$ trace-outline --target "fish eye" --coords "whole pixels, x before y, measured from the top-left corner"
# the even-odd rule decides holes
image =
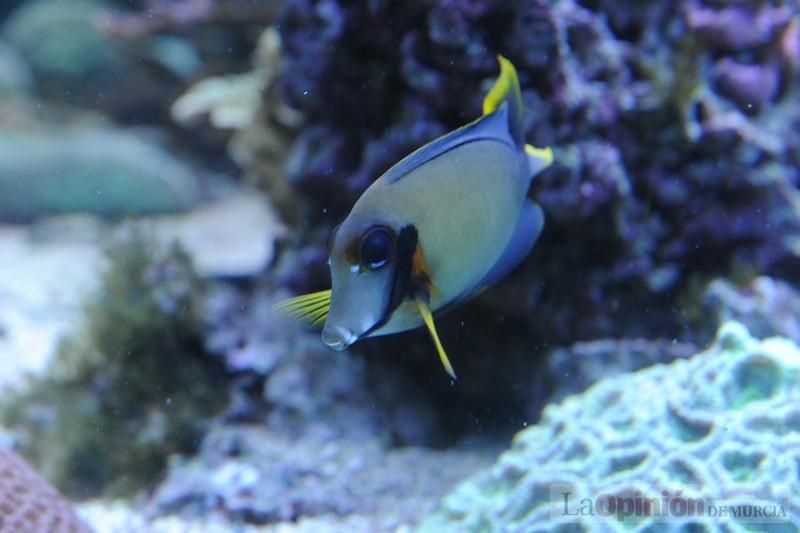
[[[387,265],[391,260],[394,252],[394,247],[395,241],[393,232],[388,228],[380,226],[376,226],[368,230],[364,235],[362,239],[360,251],[360,264],[363,269],[367,271],[376,271],[381,269]]]

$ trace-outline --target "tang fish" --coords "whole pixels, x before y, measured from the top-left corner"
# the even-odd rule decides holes
[[[401,160],[366,189],[343,222],[331,234],[328,244],[332,289],[291,298],[276,307],[283,312],[317,326],[322,325],[322,341],[334,350],[343,350],[361,338],[391,334],[426,325],[445,370],[455,380],[456,375],[436,332],[433,315],[438,315],[471,298],[509,273],[530,252],[545,222],[541,208],[527,197],[532,177],[551,164],[553,159],[551,148],[537,148],[524,143],[523,106],[516,70],[508,60],[499,55],[500,75],[484,100],[482,117],[423,146]]]

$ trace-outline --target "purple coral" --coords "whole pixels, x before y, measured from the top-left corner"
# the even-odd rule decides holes
[[[793,10],[787,6],[775,7],[765,3],[756,8],[745,5],[730,5],[716,9],[702,5],[698,0],[687,1],[685,6],[686,20],[690,30],[697,36],[713,47],[731,51],[751,49],[769,44],[786,28],[793,16]]]
[[[774,64],[752,65],[739,63],[728,57],[724,57],[715,66],[716,83],[722,93],[747,109],[760,108],[774,100],[777,96],[780,88],[780,74],[778,66]]]

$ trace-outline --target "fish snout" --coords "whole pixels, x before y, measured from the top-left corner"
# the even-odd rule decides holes
[[[324,343],[331,348],[338,351],[344,350],[357,340],[357,336],[351,331],[349,329],[334,325],[326,324],[322,332],[321,338]]]

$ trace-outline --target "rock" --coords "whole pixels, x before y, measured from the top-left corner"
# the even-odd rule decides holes
[[[735,320],[745,325],[755,337],[760,338],[779,335],[800,343],[800,292],[785,282],[761,275],[744,286],[737,286],[723,279],[715,280],[708,285],[703,296],[704,312],[716,317],[719,324],[729,320]]]
[[[207,436],[198,458],[174,463],[166,480],[155,493],[152,500],[152,512],[159,514],[173,513],[180,516],[203,516],[210,513],[251,524],[273,524],[288,527],[294,523],[316,518],[318,526],[329,525],[318,530],[336,531],[349,522],[367,524],[367,531],[393,531],[413,523],[428,510],[440,495],[465,475],[484,464],[493,451],[489,449],[453,450],[446,452],[418,448],[388,449],[375,438],[355,440],[305,437],[295,438],[253,426],[220,427]]]
[[[30,64],[45,93],[57,93],[68,91],[82,94],[86,92],[86,87],[97,81],[114,79],[123,65],[118,56],[120,45],[101,33],[92,22],[93,15],[104,3],[93,0],[32,0],[24,3],[10,15],[0,29],[0,36],[27,59]],[[61,99],[70,98],[69,94],[61,94]]]
[[[156,145],[129,133],[104,128],[76,129],[58,129],[17,132],[0,129],[0,220],[29,220],[46,215],[75,212],[84,212],[113,217],[181,211],[191,206],[197,197],[194,178],[189,168]]]
[[[0,38],[25,58],[33,75],[37,95],[49,101],[63,103],[102,111],[124,122],[139,124],[152,122],[165,113],[171,97],[179,91],[183,78],[195,76],[202,66],[197,51],[185,39],[161,37],[137,40],[116,38],[112,35],[104,14],[118,2],[110,0],[30,0],[22,3],[4,20],[0,19]]]
[[[286,234],[286,229],[266,199],[256,192],[252,191],[237,194],[212,204],[201,206],[190,212],[180,215],[155,217],[134,224],[141,225],[165,246],[177,241],[189,255],[198,273],[205,277],[252,277],[265,270],[273,258],[275,242]]]
[[[233,531],[240,533],[252,533],[261,532],[268,533],[265,527],[249,526],[233,522],[217,515],[212,515],[207,517],[187,518],[174,516],[160,517],[151,517],[136,508],[134,504],[120,500],[92,500],[78,505],[77,511],[82,518],[99,532],[128,533],[140,533],[144,531],[151,533],[227,533]]]
[[[10,47],[4,44],[0,43],[0,97],[5,97],[25,94],[33,89],[33,79],[29,67],[18,53]]]
[[[698,351],[693,344],[663,339],[642,339],[600,339],[575,343],[568,347],[554,349],[547,357],[545,367],[537,374],[535,387],[542,392],[531,396],[534,401],[529,408],[532,419],[538,419],[545,404],[561,402],[565,397],[582,392],[598,381],[642,369],[652,365],[669,363],[677,359],[689,357]]]
[[[35,241],[27,230],[20,227],[0,226],[0,336],[0,389],[21,384],[26,373],[39,374],[46,369],[61,339],[74,328],[79,318],[84,297],[93,291],[105,262],[99,244],[65,237],[52,241]]]

